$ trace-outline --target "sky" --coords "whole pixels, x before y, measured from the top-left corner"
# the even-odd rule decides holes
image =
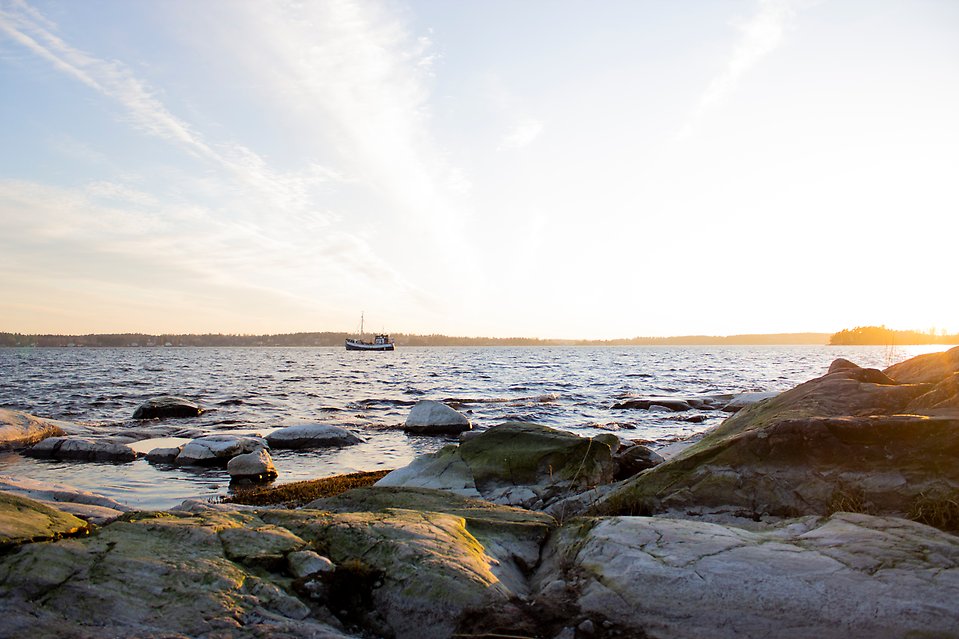
[[[896,329],[959,331],[959,298],[955,294],[959,201],[959,4],[953,0],[506,1],[230,0],[141,2],[0,0],[0,331],[31,333],[273,333],[357,330],[362,312],[367,330],[430,334],[600,339],[663,335],[823,332],[880,323]]]

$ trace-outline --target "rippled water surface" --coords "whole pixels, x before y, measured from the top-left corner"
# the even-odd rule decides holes
[[[87,425],[95,436],[115,435],[153,426],[159,436],[187,438],[213,432],[266,432],[280,426],[317,421],[344,426],[366,437],[366,443],[345,449],[302,452],[273,451],[281,482],[405,465],[415,455],[435,450],[448,440],[406,435],[399,430],[412,404],[421,399],[444,400],[468,415],[476,427],[487,427],[508,420],[531,421],[584,434],[613,431],[622,437],[664,444],[716,425],[727,415],[704,411],[702,422],[685,421],[691,414],[662,411],[612,410],[612,404],[631,397],[649,395],[702,395],[785,390],[825,372],[832,360],[842,356],[864,366],[882,368],[934,347],[659,347],[403,348],[387,353],[350,352],[332,348],[64,348],[0,349],[0,406]],[[226,493],[229,479],[224,470],[153,466],[142,459],[126,464],[38,461],[8,453],[0,455],[0,473],[76,485],[142,508],[167,508],[186,498]],[[147,398],[170,394],[198,401],[207,411],[194,419],[132,421],[133,410]],[[146,452],[158,443],[147,439],[135,447]]]

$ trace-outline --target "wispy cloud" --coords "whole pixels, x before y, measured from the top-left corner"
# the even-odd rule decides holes
[[[505,135],[501,143],[500,147],[504,149],[521,149],[530,145],[534,140],[538,138],[544,129],[544,123],[540,120],[529,118],[520,122],[511,130]]]
[[[799,10],[808,2],[804,0],[758,0],[757,10],[750,18],[736,25],[740,33],[739,37],[723,69],[712,79],[680,132],[679,137],[684,138],[691,136],[709,113],[723,104],[734,91],[744,76],[777,48],[782,42],[787,28]]]
[[[292,169],[276,170],[266,158],[239,142],[213,140],[168,108],[158,91],[123,62],[99,56],[72,45],[59,35],[57,26],[23,0],[0,4],[0,33],[51,64],[53,68],[120,106],[126,122],[208,164],[223,175],[183,176],[187,191],[207,194],[206,200],[234,203],[228,215],[207,205],[185,203],[183,194],[171,200],[113,180],[98,180],[78,190],[64,190],[33,183],[5,183],[2,216],[24,217],[29,209],[37,223],[25,230],[25,237],[51,236],[72,228],[70,242],[100,251],[162,255],[192,269],[206,281],[269,282],[288,288],[291,295],[306,295],[325,279],[379,287],[425,303],[430,300],[362,237],[362,225],[340,230],[334,226],[351,217],[349,210],[335,211],[323,198],[338,189],[372,189],[400,219],[413,213],[433,222],[450,213],[449,194],[468,188],[468,182],[433,145],[427,128],[428,81],[432,59],[430,39],[412,37],[400,20],[374,3],[346,0],[317,3],[231,3],[213,8],[243,27],[240,37],[234,30],[224,41],[222,54],[243,62],[252,81],[275,88],[286,116],[300,121],[304,136],[336,141],[337,169],[308,159]],[[190,240],[175,225],[176,221],[189,221]],[[103,231],[98,239],[76,229]],[[113,220],[117,226],[103,227],[103,220]],[[213,28],[197,37],[211,37]]]

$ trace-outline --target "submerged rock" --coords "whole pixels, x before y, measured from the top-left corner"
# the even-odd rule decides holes
[[[106,462],[129,462],[134,460],[138,457],[138,453],[128,445],[122,443],[86,438],[51,437],[22,452],[26,456],[51,459]]]
[[[612,446],[619,447],[619,440],[613,434],[586,438],[534,424],[508,422],[489,429],[457,446],[448,446],[433,454],[420,457],[408,466],[394,471],[378,482],[377,486],[403,486],[439,489],[470,497],[481,497],[495,503],[527,507],[543,503],[613,481],[616,465],[612,458]]]
[[[267,435],[266,440],[272,449],[299,449],[333,447],[342,447],[361,443],[365,440],[345,429],[337,426],[321,424],[301,424],[277,429]]]
[[[404,426],[406,432],[417,434],[457,434],[472,429],[469,419],[461,413],[441,402],[430,400],[421,400],[414,405],[408,416]]]
[[[202,407],[196,403],[179,397],[171,396],[162,396],[148,399],[136,409],[133,415],[133,419],[175,418],[192,417],[200,415],[203,411]]]
[[[693,407],[689,402],[681,398],[659,397],[652,397],[648,398],[632,399],[626,401],[614,404],[611,408],[615,410],[630,409],[649,410],[653,410],[658,408],[678,412],[691,410]]]
[[[230,459],[238,455],[257,451],[268,447],[266,441],[259,437],[222,434],[220,435],[211,435],[197,438],[185,444],[175,460],[176,465],[226,465]]]
[[[0,450],[28,447],[49,437],[66,435],[62,427],[63,422],[43,419],[24,412],[0,409]]]

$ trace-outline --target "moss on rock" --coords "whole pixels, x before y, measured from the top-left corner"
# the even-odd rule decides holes
[[[20,544],[53,539],[71,535],[84,534],[89,531],[88,523],[74,516],[28,498],[7,492],[0,492],[0,551]]]

